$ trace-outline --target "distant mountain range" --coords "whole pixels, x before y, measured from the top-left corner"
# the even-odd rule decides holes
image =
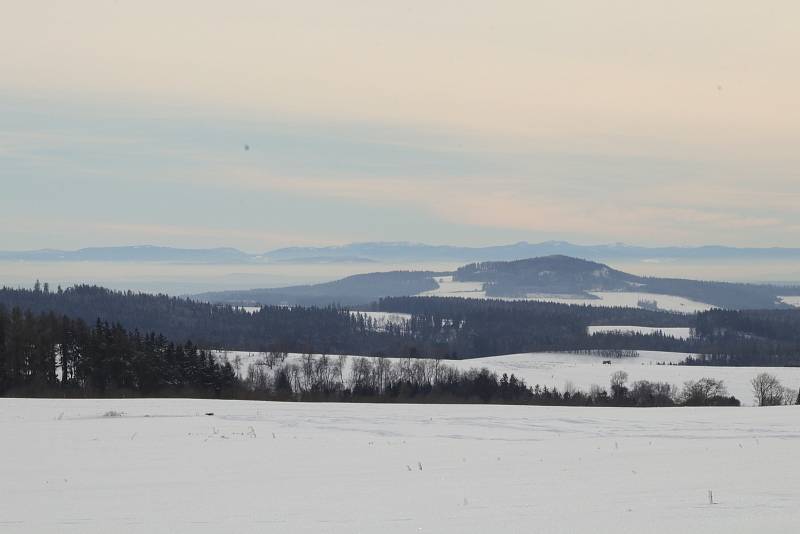
[[[291,259],[297,261],[307,258],[345,258],[359,257],[381,262],[394,263],[409,261],[449,261],[464,262],[507,261],[552,255],[563,255],[598,260],[696,259],[800,259],[800,248],[740,248],[720,246],[680,247],[653,247],[631,246],[620,243],[596,245],[578,245],[562,241],[550,241],[539,243],[530,243],[522,241],[514,244],[482,247],[467,247],[396,242],[355,243],[341,246],[321,247],[296,247],[277,249],[262,255],[270,261]]]
[[[213,292],[196,295],[197,299],[218,303],[241,305],[267,304],[316,305],[340,304],[350,306],[370,304],[382,297],[411,296],[440,288],[435,276],[452,275],[454,282],[478,282],[488,298],[521,298],[531,294],[581,296],[595,298],[590,291],[620,291],[678,296],[726,309],[753,309],[790,308],[778,296],[800,295],[800,287],[794,287],[642,277],[613,269],[604,264],[562,255],[551,255],[521,260],[472,263],[464,266],[451,273],[440,273],[417,271],[361,274],[326,283],[270,289]]]
[[[652,247],[632,246],[619,243],[600,245],[578,245],[561,241],[549,241],[540,243],[519,242],[514,244],[482,247],[467,247],[397,242],[354,243],[340,246],[318,247],[289,247],[258,254],[247,253],[233,248],[187,249],[144,245],[140,246],[96,247],[70,251],[50,249],[0,252],[0,261],[51,261],[162,262],[208,263],[229,264],[280,263],[322,264],[327,263],[373,263],[433,262],[438,261],[463,262],[509,261],[553,255],[565,255],[599,261],[687,259],[696,260],[763,260],[767,259],[800,260],[800,248],[742,248],[718,246],[684,247]]]

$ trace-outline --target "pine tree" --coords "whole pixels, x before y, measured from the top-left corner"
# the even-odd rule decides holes
[[[8,318],[2,306],[0,306],[0,395],[4,394],[8,386],[8,371],[6,357],[7,359],[6,344],[6,334]]]

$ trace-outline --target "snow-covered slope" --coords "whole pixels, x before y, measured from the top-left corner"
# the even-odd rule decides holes
[[[797,390],[800,385],[800,368],[792,367],[741,367],[658,365],[662,363],[677,363],[686,358],[689,354],[649,351],[640,351],[640,357],[613,359],[611,365],[602,364],[603,358],[597,356],[562,353],[536,353],[518,354],[449,362],[460,368],[485,367],[498,373],[512,373],[524,379],[530,385],[538,384],[563,391],[567,382],[586,392],[594,383],[608,390],[610,375],[616,371],[623,370],[629,374],[629,383],[640,380],[666,382],[680,387],[687,381],[708,377],[723,380],[729,394],[733,395],[745,405],[753,405],[753,395],[750,381],[759,373],[766,372],[777,376],[783,385]]]
[[[36,400],[0,399],[0,467],[0,530],[4,533],[348,533],[472,533],[487,532],[712,533],[779,532],[794,529],[800,520],[797,450],[800,445],[799,408],[678,408],[642,409],[443,405],[306,404],[199,400]],[[122,416],[103,416],[113,410]]]
[[[799,307],[800,307],[800,296],[781,296],[783,297],[779,297],[783,302],[792,306]]]
[[[693,313],[712,309],[712,305],[677,296],[633,291],[589,291],[596,298],[588,299],[583,296],[568,297],[564,295],[530,294],[524,298],[507,298],[503,300],[527,300],[542,301],[569,304],[613,307],[615,306],[638,307],[640,301],[655,302],[660,309],[685,313]],[[420,296],[479,298],[488,298],[481,282],[465,282],[453,281],[452,275],[434,278],[439,285],[437,289],[421,293]]]
[[[411,319],[411,314],[405,313],[367,311],[351,311],[351,315],[362,315],[369,319],[373,320],[377,329],[380,330],[385,330],[387,326],[400,324],[407,320]]]

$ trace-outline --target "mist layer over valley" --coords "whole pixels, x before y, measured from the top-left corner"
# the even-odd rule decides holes
[[[581,258],[607,263],[617,269],[645,276],[738,282],[788,284],[800,283],[800,263],[790,250],[723,249],[724,253],[683,248],[657,249],[622,247],[583,247],[569,244],[496,247],[483,249],[457,249],[453,252],[429,252],[430,248],[408,245],[404,247],[376,246],[361,248],[353,244],[341,254],[333,254],[330,249],[285,249],[263,254],[248,254],[230,249],[187,250],[152,247],[117,247],[109,249],[91,249],[86,253],[54,252],[0,253],[0,271],[4,285],[31,287],[37,279],[66,287],[74,284],[93,283],[114,289],[165,293],[176,295],[216,291],[288,286],[326,282],[357,274],[406,270],[450,272],[471,261],[522,259],[545,253],[565,252]]]

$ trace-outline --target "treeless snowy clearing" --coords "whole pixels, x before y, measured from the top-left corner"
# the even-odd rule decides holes
[[[638,307],[639,301],[655,302],[660,309],[685,313],[693,313],[712,309],[712,305],[676,296],[651,293],[626,291],[594,291],[588,292],[596,298],[587,298],[579,296],[536,294],[530,294],[523,298],[501,298],[501,300],[524,300],[541,301],[568,304],[615,307]],[[481,282],[461,282],[453,281],[452,276],[434,278],[439,285],[437,289],[420,293],[419,296],[479,298],[484,299],[497,297],[487,297]]]
[[[779,297],[781,301],[789,305],[797,307],[800,307],[800,296],[781,296],[783,297]]]
[[[2,474],[0,478],[0,531],[12,533],[114,533],[251,532],[331,533],[612,532],[616,533],[675,532],[740,533],[794,528],[800,520],[799,408],[795,407],[761,408],[583,408],[465,405],[320,404],[166,399],[126,400],[64,400],[0,399]]]
[[[366,318],[373,320],[378,330],[383,330],[388,326],[402,324],[403,322],[411,319],[411,314],[406,313],[366,311],[351,311],[350,313],[355,316],[362,315]]]

